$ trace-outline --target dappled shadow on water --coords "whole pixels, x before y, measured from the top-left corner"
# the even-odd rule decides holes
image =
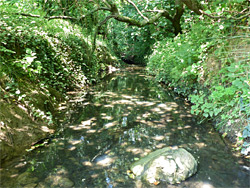
[[[161,182],[157,187],[240,187],[249,187],[249,171],[242,170],[236,160],[219,136],[209,124],[198,125],[190,112],[190,108],[181,101],[174,100],[175,96],[155,83],[151,77],[146,75],[143,70],[128,69],[109,76],[100,84],[85,93],[79,93],[70,100],[68,106],[68,119],[58,136],[47,146],[36,150],[20,161],[10,163],[8,167],[2,170],[2,185],[12,187],[28,186],[33,187],[87,187],[155,187],[138,180],[134,180],[128,177],[127,172],[131,163],[157,149],[169,146],[177,146],[182,147],[192,153],[199,163],[198,173],[181,184],[171,185]]]

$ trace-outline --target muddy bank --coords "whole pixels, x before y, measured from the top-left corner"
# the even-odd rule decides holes
[[[54,117],[58,115],[58,108],[59,104],[65,100],[62,94],[61,94],[54,89],[50,88],[41,87],[33,83],[27,81],[18,86],[15,92],[15,96],[10,94],[4,80],[1,80],[1,84],[0,115],[0,141],[1,163],[5,161],[21,155],[25,153],[26,149],[30,149],[32,145],[54,133],[57,127]]]
[[[8,86],[9,80],[6,78],[0,80],[0,86],[1,90],[0,95],[0,154],[1,164],[3,164],[7,161],[24,154],[29,150],[32,150],[41,144],[44,139],[52,136],[60,127],[60,123],[65,118],[63,114],[67,102],[67,98],[70,98],[72,92],[63,93],[58,91],[53,88],[37,83],[33,83],[29,81],[24,81],[15,86],[15,92],[9,88]],[[118,69],[110,65],[99,74],[100,81],[105,75],[112,73]],[[85,86],[81,89],[87,89],[88,86]],[[10,94],[14,92],[16,95]]]

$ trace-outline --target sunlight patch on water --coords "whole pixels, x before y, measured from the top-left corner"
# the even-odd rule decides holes
[[[116,101],[115,101],[111,104],[121,104],[134,105],[134,103],[132,101],[124,99]]]
[[[94,129],[90,129],[85,132],[88,133],[92,134],[97,132],[98,131]]]
[[[120,96],[127,99],[133,99],[134,96],[124,95],[124,94]]]
[[[91,167],[92,166],[94,165],[89,161],[86,161],[82,163],[82,165]]]
[[[29,157],[23,161],[19,161],[0,173],[4,178],[5,185],[9,185],[9,187],[27,187],[28,183],[26,179],[37,187],[43,185],[46,187],[60,186],[57,182],[49,181],[53,178],[57,181],[61,167],[67,172],[68,176],[62,176],[61,180],[70,183],[74,182],[74,187],[151,187],[150,185],[146,185],[139,179],[130,179],[126,174],[130,164],[156,150],[165,147],[177,145],[190,151],[199,161],[199,170],[197,175],[178,185],[171,185],[161,182],[158,187],[167,187],[171,188],[184,187],[202,188],[227,187],[241,187],[250,184],[246,182],[249,177],[244,171],[240,171],[232,157],[230,152],[226,151],[219,135],[212,130],[210,125],[206,126],[198,125],[194,118],[189,112],[189,107],[185,106],[179,101],[174,100],[171,94],[157,85],[157,83],[129,73],[120,73],[113,77],[108,77],[103,84],[97,85],[89,91],[74,97],[69,104],[67,116],[68,120],[63,127],[62,132],[54,138],[50,145],[38,149],[31,152]],[[28,177],[23,181],[15,181],[19,175],[25,172]]]
[[[109,120],[113,120],[115,118],[111,116],[105,116],[103,117],[102,118],[102,119]]]
[[[71,146],[71,148],[70,146],[68,150],[71,151],[75,150],[77,148],[75,146]]]
[[[82,142],[82,140],[69,140],[68,142],[73,145],[76,145]]]
[[[114,161],[118,158],[112,157],[106,156],[108,157],[103,157],[103,159],[98,160],[96,163],[97,165],[105,167],[110,166],[113,162],[114,164]]]
[[[166,139],[165,138],[165,137],[161,135],[157,135],[153,137],[151,138],[158,141]]]
[[[115,106],[112,104],[108,104],[103,106],[106,108],[113,108]]]
[[[159,143],[161,144],[157,144],[156,147],[158,149],[160,149],[166,147],[168,145],[165,143]]]
[[[207,146],[205,143],[201,142],[202,143],[196,143],[194,144],[200,148],[200,149]]]
[[[116,121],[112,122],[111,122],[104,125],[104,128],[107,129],[115,126],[118,125],[118,122]]]
[[[140,154],[140,155],[144,153],[144,150],[141,148],[137,148],[130,146],[126,148],[126,152],[131,152],[136,155],[139,154]]]
[[[208,183],[203,183],[203,185],[201,185],[201,188],[214,188],[214,186]]]

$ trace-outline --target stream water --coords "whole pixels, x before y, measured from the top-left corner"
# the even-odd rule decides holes
[[[250,187],[250,178],[249,167],[239,163],[238,159],[233,156],[230,149],[225,144],[209,123],[198,124],[196,120],[190,113],[190,106],[154,81],[152,77],[146,75],[144,68],[136,68],[124,69],[106,77],[102,82],[84,93],[75,94],[67,105],[67,120],[63,123],[63,127],[47,146],[33,150],[23,157],[7,163],[1,170],[1,187],[106,187],[110,188],[117,187],[167,187],[171,188],[178,187],[203,188],[226,187]],[[179,185],[172,185],[162,182],[158,186],[145,184],[139,180],[129,178],[127,172],[130,164],[153,151],[168,146],[178,146],[184,148],[194,155],[199,164],[198,173]]]

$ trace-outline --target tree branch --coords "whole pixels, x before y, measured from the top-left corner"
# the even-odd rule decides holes
[[[131,1],[129,0],[125,0],[132,5],[133,7],[134,5],[134,7],[137,11],[139,15],[147,21],[149,21],[149,19],[143,15],[136,5]]]
[[[149,1],[147,0],[147,1],[146,5],[144,9],[147,9],[148,7]]]
[[[175,6],[176,12],[173,19],[172,18],[172,23],[174,27],[174,31],[175,35],[178,35],[179,33],[183,33],[182,32],[180,21],[182,16],[184,12],[184,5],[182,1],[180,0],[175,0]]]
[[[201,13],[202,15],[201,10],[203,10],[202,5],[196,0],[181,0],[188,8],[196,13],[196,14],[201,15]]]
[[[55,19],[65,19],[74,20],[78,20],[78,19],[73,17],[67,16],[53,16],[49,17],[43,17],[49,20],[48,21]]]
[[[200,10],[200,12],[201,14],[214,19],[218,19],[227,18],[224,16],[214,16],[211,14],[209,14],[205,12],[202,10]]]
[[[55,19],[64,19],[73,20],[75,21],[85,19],[85,17],[87,17],[89,15],[94,14],[92,13],[99,11],[99,10],[110,11],[111,13],[111,9],[106,7],[99,7],[95,9],[85,15],[83,15],[77,18],[76,17],[66,16],[43,16],[37,15],[26,13],[15,13],[13,14],[25,16],[27,17],[42,18],[48,19],[49,21]],[[9,14],[8,12],[4,12],[4,13]]]
[[[163,10],[161,11],[160,11],[154,16],[147,20],[139,21],[133,19],[125,16],[123,16],[119,14],[115,14],[114,17],[115,19],[119,21],[128,23],[130,25],[135,26],[142,27],[146,25],[152,24],[156,21],[161,17],[163,17],[166,13],[167,12]]]
[[[153,12],[162,13],[164,11],[163,15],[162,16],[166,18],[172,22],[173,20],[173,16],[172,18],[167,10],[146,10],[146,12]]]
[[[193,11],[197,14],[200,15],[204,15],[211,18],[216,19],[229,19],[240,20],[246,17],[250,16],[250,12],[249,12],[245,14],[240,17],[231,16],[230,18],[227,17],[223,15],[221,16],[216,16],[212,14],[209,14],[203,11],[202,5],[196,0],[181,0],[189,9]],[[244,12],[248,9],[250,8],[247,8],[245,9],[238,13],[238,14],[242,14]]]
[[[176,0],[175,3],[176,8],[176,12],[174,18],[174,20],[180,20],[182,15],[183,15],[184,11],[183,2],[180,0]]]
[[[38,18],[42,17],[40,15],[36,15],[23,13],[14,13],[16,14],[28,17],[33,17]],[[6,11],[5,13],[7,13]]]
[[[108,16],[102,21],[98,24],[99,29],[103,24],[104,24],[110,19],[114,17],[113,15],[110,15]]]
[[[249,17],[250,16],[250,12],[246,13],[248,14],[242,15],[243,16],[237,18],[235,17],[231,17],[236,20],[240,20],[246,17]]]
[[[111,8],[110,4],[104,0],[101,1],[109,8]]]
[[[103,21],[99,22],[96,28],[95,35],[94,33],[94,38],[92,50],[92,55],[94,53],[96,46],[96,38],[101,26],[104,24],[110,19],[114,17],[113,15],[110,15],[106,17]]]

